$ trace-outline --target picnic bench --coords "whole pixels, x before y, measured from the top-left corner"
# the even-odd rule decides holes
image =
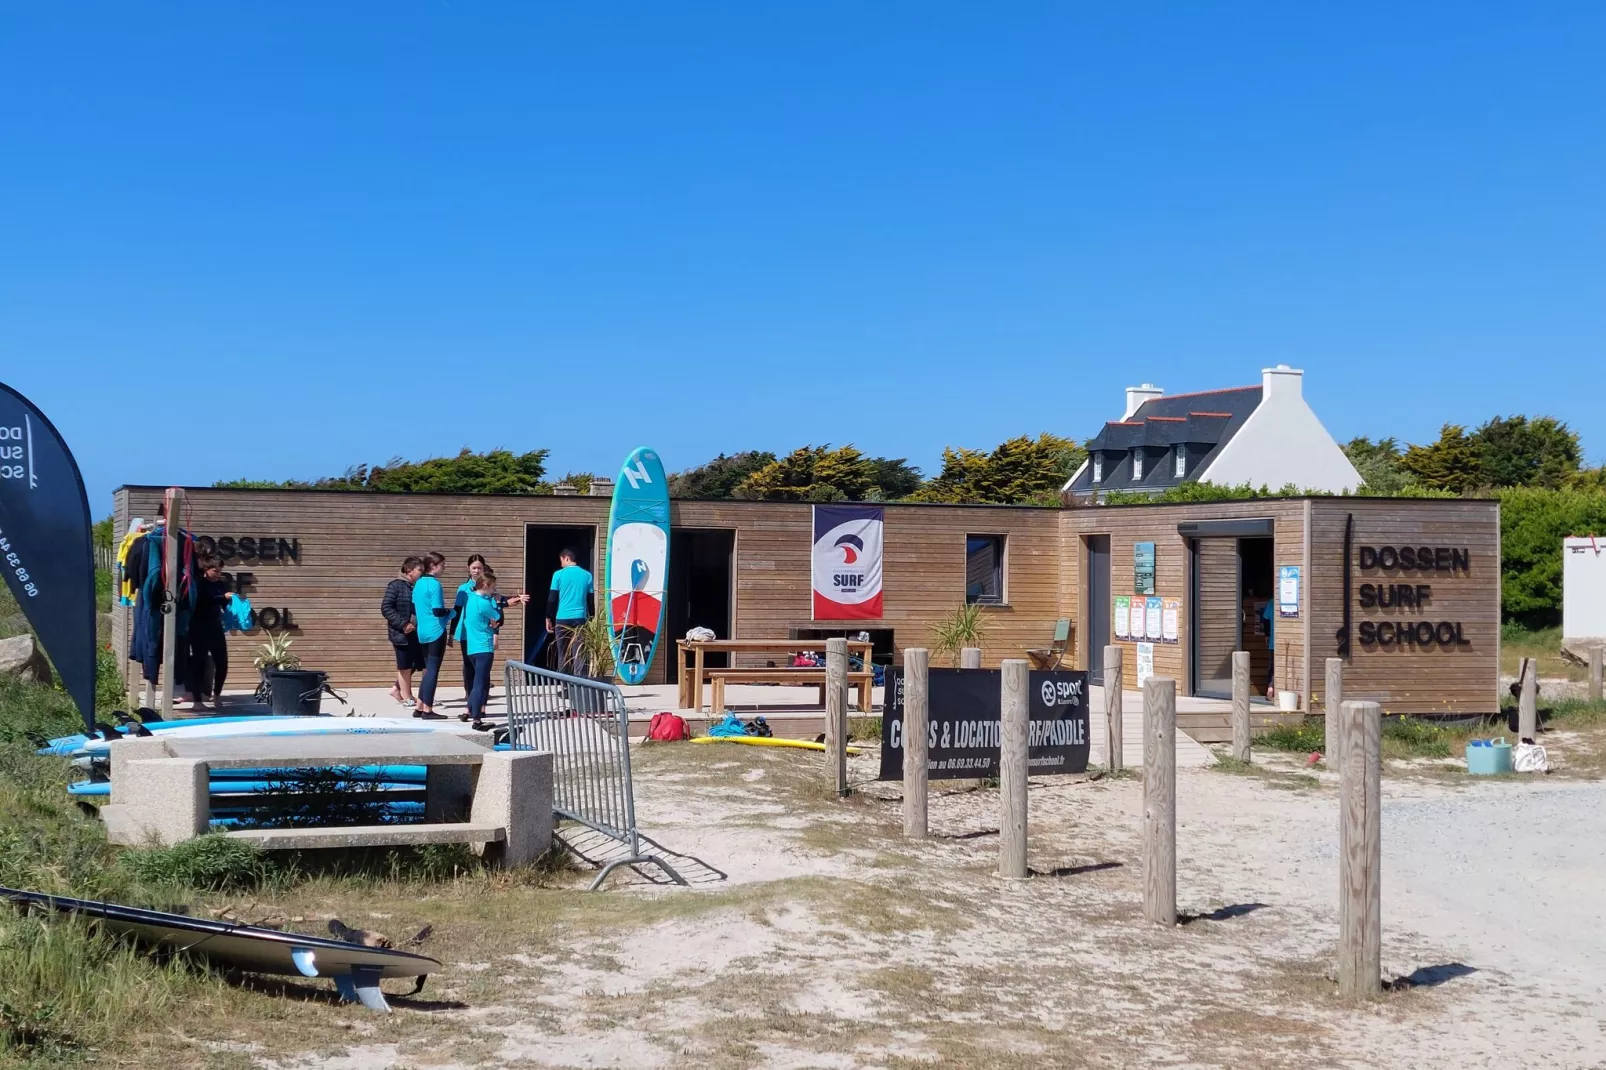
[[[768,684],[797,684],[818,685],[821,705],[825,705],[826,670],[822,667],[795,667],[789,668],[737,669],[709,669],[704,672],[711,686],[710,710],[716,716],[725,712],[725,687],[727,683]],[[873,669],[847,673],[847,680],[850,688],[857,690],[859,710],[867,715],[871,710],[873,679]]]
[[[110,746],[113,803],[100,808],[110,842],[136,846],[153,840],[167,846],[205,834],[210,828],[210,776],[212,769],[283,769],[402,764],[426,766],[425,823],[344,827],[230,830],[226,835],[269,849],[340,848],[457,842],[483,845],[487,858],[507,867],[529,862],[550,848],[553,828],[552,755],[533,751],[495,751],[471,738],[445,731],[383,734],[291,735],[164,740],[161,736],[121,739]]]
[[[766,654],[791,655],[800,649],[806,649],[808,644],[795,639],[743,639],[677,640],[678,674],[680,683],[679,708],[703,712],[703,685],[712,673],[819,672],[823,703],[823,667],[786,668],[773,666],[748,669],[707,669],[705,658],[710,653],[761,655]],[[870,672],[870,655],[874,644],[861,640],[847,640],[849,658],[859,656],[864,672]],[[773,682],[736,680],[726,675],[725,682]],[[869,703],[865,696],[862,708],[868,713]]]

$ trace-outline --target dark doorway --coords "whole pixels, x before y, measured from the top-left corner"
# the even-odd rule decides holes
[[[1112,607],[1110,560],[1110,540],[1108,535],[1091,535],[1086,537],[1087,565],[1087,622],[1088,664],[1090,679],[1093,683],[1103,685],[1103,648],[1109,644]]]
[[[1251,695],[1265,694],[1274,669],[1281,674],[1283,666],[1273,666],[1274,654],[1270,642],[1274,635],[1276,611],[1275,596],[1274,539],[1265,537],[1239,539],[1240,602],[1242,609],[1244,649],[1250,653]]]
[[[658,656],[668,666],[666,681],[678,683],[680,668],[676,642],[694,627],[707,627],[720,639],[731,639],[732,571],[735,537],[734,530],[690,530],[674,529],[671,533],[670,559],[665,612],[666,634],[661,638]],[[727,667],[726,654],[711,652],[705,655],[705,667]]]
[[[524,624],[525,658],[542,667],[556,667],[556,656],[545,630],[547,596],[553,575],[559,568],[558,559],[561,551],[568,548],[576,554],[576,563],[596,575],[592,564],[597,530],[591,526],[552,526],[528,524],[526,528],[525,553],[526,590],[532,597],[526,607]]]

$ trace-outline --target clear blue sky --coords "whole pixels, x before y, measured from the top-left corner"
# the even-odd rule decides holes
[[[40,403],[75,446],[98,515],[119,483],[320,476],[354,463],[495,447],[552,449],[551,471],[608,470],[644,441],[678,469],[727,451],[846,441],[936,470],[944,444],[986,447],[1022,431],[1088,436],[1119,411],[1122,387],[1148,378],[1174,392],[1254,382],[1262,366],[1283,361],[1307,369],[1307,394],[1333,434],[1432,438],[1443,421],[1476,423],[1496,413],[1552,413],[1582,432],[1590,459],[1606,460],[1606,419],[1600,401],[1606,317],[1606,4],[504,4],[441,0],[358,4],[8,4],[0,9],[0,377]]]

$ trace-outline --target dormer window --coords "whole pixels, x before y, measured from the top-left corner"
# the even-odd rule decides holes
[[[1183,477],[1185,473],[1187,456],[1186,447],[1184,444],[1177,444],[1174,448],[1174,476],[1179,479]]]
[[[1101,454],[1095,454],[1092,460],[1092,482],[1096,484],[1101,483],[1103,479],[1103,460]]]
[[[1142,480],[1144,473],[1144,455],[1141,449],[1133,450],[1133,461],[1132,463],[1134,480]]]

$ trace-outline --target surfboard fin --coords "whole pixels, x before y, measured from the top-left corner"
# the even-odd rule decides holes
[[[316,967],[314,950],[308,948],[293,948],[291,954],[292,961],[296,968],[304,977],[318,977],[318,971]]]
[[[378,1012],[389,1013],[391,1009],[379,987],[380,971],[372,967],[357,967],[348,975],[340,975],[333,978],[340,995],[348,1001],[359,1002],[368,1009]]]

